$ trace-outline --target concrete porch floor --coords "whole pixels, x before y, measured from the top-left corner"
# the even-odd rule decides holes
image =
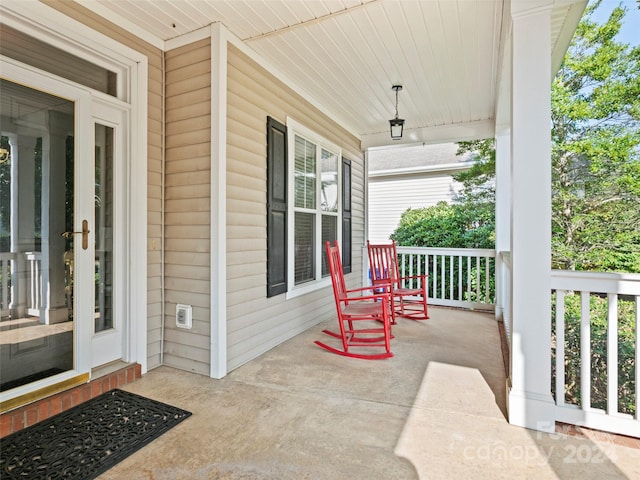
[[[431,320],[418,322],[400,319],[394,329],[393,358],[374,362],[336,356],[312,344],[314,340],[323,338],[322,328],[335,328],[335,321],[320,324],[217,380],[165,367],[156,369],[123,389],[192,411],[191,417],[102,475],[99,479],[271,479],[275,480],[480,479],[592,479],[615,478],[640,479],[640,450],[603,441],[559,434],[544,434],[509,425],[505,419],[505,377],[497,325],[492,315],[442,308],[430,308]]]

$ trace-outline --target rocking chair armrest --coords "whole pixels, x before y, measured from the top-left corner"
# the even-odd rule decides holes
[[[340,297],[338,299],[339,301],[348,303],[352,302],[361,301],[369,301],[374,300],[376,301],[381,300],[389,302],[391,297],[389,292],[385,292],[383,293],[370,295],[349,297],[350,296]],[[358,290],[367,290],[365,289],[355,289]]]
[[[416,275],[404,276],[399,278],[400,281],[407,279],[416,279],[418,278],[424,280],[422,281],[426,281],[426,278],[430,275],[426,274],[419,274],[421,275]]]
[[[429,275],[428,273],[423,273],[419,275],[408,275],[405,277],[400,277],[400,280],[404,280],[410,278],[422,278],[426,279]]]
[[[346,292],[347,296],[351,293],[356,293],[368,291],[375,292],[371,295],[375,295],[379,293],[383,295],[385,295],[389,292],[376,292],[376,290],[381,288],[385,286],[390,286],[390,284],[386,283],[385,284],[381,284],[363,287],[351,289],[347,289]]]

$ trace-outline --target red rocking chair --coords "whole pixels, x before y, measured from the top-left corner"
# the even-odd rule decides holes
[[[399,272],[395,240],[390,244],[379,244],[375,245],[367,241],[368,254],[372,285],[381,285],[384,289],[391,285],[392,301],[392,324],[396,324],[396,315],[415,320],[424,320],[429,319],[427,301],[427,274],[407,276],[402,277]]]
[[[391,302],[389,290],[380,285],[376,288],[383,292],[369,295],[361,295],[367,291],[372,291],[372,287],[348,289],[346,287],[337,240],[333,246],[326,242],[326,250],[337,312],[340,331],[322,330],[325,334],[341,340],[343,348],[336,348],[319,341],[313,343],[331,352],[344,356],[363,359],[382,359],[394,356],[390,348],[390,341],[392,337],[390,323],[390,310]]]

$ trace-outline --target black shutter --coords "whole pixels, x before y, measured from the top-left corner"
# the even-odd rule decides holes
[[[342,264],[344,273],[350,273],[352,270],[352,213],[351,190],[351,161],[344,158],[342,160]]]
[[[287,288],[287,127],[272,118],[268,116],[267,121],[267,298],[286,292]]]

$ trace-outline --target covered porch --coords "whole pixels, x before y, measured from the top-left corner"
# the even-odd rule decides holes
[[[360,2],[342,11],[282,25],[274,20],[273,28],[246,33],[247,19],[258,14],[184,16],[177,2],[154,3],[170,21],[153,33],[134,23],[135,1],[118,12],[96,3],[96,12],[78,2],[13,2],[17,26],[48,25],[56,12],[60,26],[75,21],[65,33],[78,31],[84,49],[102,53],[106,39],[120,61],[120,43],[126,46],[126,78],[134,78],[131,103],[139,121],[133,134],[131,170],[137,180],[130,221],[131,276],[123,303],[127,342],[120,358],[140,364],[144,379],[125,388],[194,411],[194,417],[106,475],[133,477],[326,478],[439,477],[568,477],[566,471],[594,469],[593,476],[637,476],[637,451],[608,451],[608,446],[553,436],[558,407],[551,394],[551,291],[575,288],[555,281],[548,265],[550,246],[549,80],[560,62],[583,9],[584,1],[481,2],[473,8],[453,2]],[[510,263],[498,282],[503,295],[497,308],[504,314],[512,345],[508,418],[512,424],[550,432],[544,435],[507,425],[507,387],[496,321],[492,314],[434,309],[432,320],[423,324],[404,323],[396,329],[393,360],[374,365],[332,357],[312,345],[333,309],[321,286],[309,294],[266,299],[264,291],[266,270],[264,120],[268,114],[284,120],[293,114],[335,137],[353,160],[354,266],[367,235],[366,150],[383,146],[496,137],[498,150],[498,228],[495,257]],[[411,20],[424,20],[422,42],[407,37],[387,44],[388,54],[376,60],[350,26],[374,18],[362,29],[375,38],[381,31],[410,33]],[[303,30],[310,45],[322,51],[330,44],[337,52],[318,57],[307,76],[286,48],[275,48],[272,41],[297,46]],[[390,85],[401,81],[405,87],[399,110],[408,118],[403,141],[389,140]],[[183,88],[191,88],[197,71],[199,99],[189,111],[174,111]],[[194,330],[176,329],[176,304],[195,305]],[[453,42],[450,33],[475,31],[476,17],[486,45],[478,48],[477,35]],[[180,62],[194,46],[201,55],[186,67]],[[400,12],[398,8],[435,8],[435,12]],[[344,73],[337,78],[314,74],[319,70]],[[351,278],[355,284],[366,272],[355,267]],[[300,331],[304,332],[270,351],[259,354]],[[623,421],[637,429],[638,414]],[[375,75],[344,74],[373,70]],[[423,64],[427,75],[413,69]],[[465,52],[485,53],[477,59]],[[168,366],[199,373],[182,373]],[[273,83],[266,89],[259,79]],[[610,463],[610,457],[628,465]]]
[[[506,419],[505,372],[498,325],[492,314],[434,306],[430,311],[431,320],[422,322],[400,320],[394,331],[393,358],[375,363],[335,356],[313,345],[324,327],[333,326],[334,319],[297,336],[234,371],[219,381],[167,367],[157,368],[124,389],[193,411],[193,416],[105,474],[100,478],[195,478],[312,479],[511,478],[637,478],[640,474],[640,442],[626,437],[542,433],[509,425]]]

